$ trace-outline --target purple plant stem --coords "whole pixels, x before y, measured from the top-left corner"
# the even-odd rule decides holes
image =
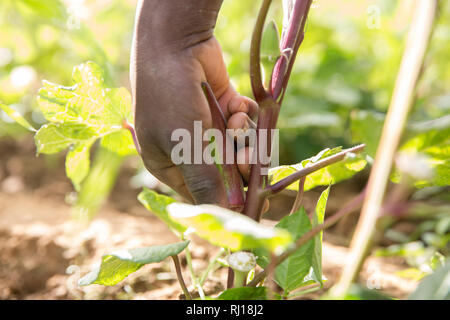
[[[250,77],[252,89],[255,99],[259,103],[268,97],[268,93],[264,87],[262,80],[261,69],[260,54],[262,37],[264,26],[268,11],[270,7],[272,0],[264,0],[259,12],[256,23],[253,33],[251,42],[250,53]]]
[[[278,99],[281,93],[285,91],[295,59],[298,50],[304,38],[304,28],[312,1],[313,0],[297,0],[294,6],[293,11],[289,20],[289,24],[287,30],[283,34],[281,41],[280,49],[283,54],[283,56],[279,58],[275,66],[271,81],[272,85],[271,90],[273,98],[279,101]]]
[[[137,137],[134,126],[127,121],[125,119],[122,123],[122,127],[130,132],[138,154],[141,154],[141,150]]]
[[[226,150],[234,150],[234,145],[232,140],[226,135],[226,120],[209,84],[205,82],[202,82],[202,86],[207,100],[209,104],[214,128],[219,130],[222,134],[223,140],[223,150],[221,150],[223,163],[221,166],[221,173],[227,194],[229,209],[239,212],[242,212],[244,205],[244,187],[242,177],[238,169],[236,160],[236,156],[234,153],[234,161],[230,164],[226,164]]]

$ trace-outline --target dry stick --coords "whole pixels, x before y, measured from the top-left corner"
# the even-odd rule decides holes
[[[284,253],[277,257],[273,263],[276,267],[280,264],[287,258],[323,230],[328,228],[335,224],[338,220],[354,211],[360,206],[363,201],[365,196],[366,190],[363,190],[359,195],[352,200],[335,214],[329,218],[325,220],[325,222],[313,228],[304,235],[297,240],[293,248],[286,250]],[[253,280],[247,286],[255,286],[259,283],[264,279],[268,273],[267,268],[255,276]]]
[[[285,189],[290,185],[300,179],[318,170],[342,160],[350,153],[358,153],[362,151],[366,145],[362,144],[357,146],[344,150],[336,154],[311,164],[304,168],[292,174],[276,183],[272,185],[267,187],[264,192],[268,195],[272,195],[277,193]]]
[[[178,255],[174,255],[170,257],[172,257],[175,267],[178,280],[183,291],[187,300],[192,300],[192,298],[185,284],[183,277],[179,260]]]
[[[294,203],[291,209],[290,214],[292,214],[294,213],[300,208],[304,193],[304,187],[306,179],[306,175],[305,177],[302,177],[299,181],[299,189],[296,196]]]
[[[423,63],[429,41],[438,2],[434,0],[418,0],[409,33],[402,61],[396,82],[391,104],[389,108],[373,167],[368,181],[367,196],[363,205],[362,212],[351,244],[351,248],[348,260],[344,268],[340,281],[331,289],[330,294],[337,298],[345,295],[359,272],[369,247],[370,241],[374,234],[376,223],[391,170],[394,156],[400,140],[414,96],[414,91]]]

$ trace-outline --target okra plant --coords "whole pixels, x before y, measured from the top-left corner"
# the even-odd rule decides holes
[[[326,205],[331,185],[351,177],[366,166],[366,159],[359,154],[365,146],[361,145],[348,149],[336,148],[324,150],[315,156],[294,165],[269,168],[269,163],[256,159],[250,170],[248,187],[244,187],[244,183],[237,164],[220,164],[224,184],[227,189],[229,208],[212,205],[190,205],[147,189],[142,190],[138,198],[143,205],[165,223],[181,239],[178,243],[119,251],[104,255],[99,267],[80,279],[79,285],[101,284],[107,286],[115,285],[146,264],[159,262],[171,256],[185,299],[192,299],[195,290],[202,299],[206,298],[202,288],[210,272],[220,261],[229,268],[228,289],[219,295],[217,299],[264,299],[268,297],[292,297],[295,291],[312,284],[319,288],[323,285],[322,266],[322,230],[353,209],[354,204],[350,204],[329,220],[324,221]],[[68,149],[66,157],[66,173],[77,191],[86,179],[90,168],[90,149],[98,140],[102,149],[123,156],[134,155],[140,152],[133,128],[131,95],[125,88],[107,88],[101,68],[92,61],[73,68],[73,86],[68,87],[45,81],[37,98],[37,104],[48,122],[37,130],[7,106],[1,107],[20,124],[35,132],[35,141],[38,154],[53,154]],[[303,40],[306,21],[312,0],[285,1],[285,16],[281,38],[275,21],[265,24],[271,1],[264,0],[257,19],[251,42],[250,63],[250,76],[254,97],[259,106],[255,145],[259,142],[261,130],[269,131],[269,139],[263,147],[270,157],[272,147],[271,132],[275,127],[297,52]],[[273,228],[259,223],[265,200],[285,189],[296,190],[298,195],[291,212]],[[188,238],[192,232],[221,249],[200,277],[192,266]],[[227,125],[217,101],[207,83],[200,83],[210,107],[214,127],[227,136],[225,130]],[[327,186],[320,196],[311,221],[301,203],[302,193],[317,186]],[[191,275],[191,291],[186,287],[178,256],[184,250]],[[282,290],[280,294],[273,292],[273,287],[265,284],[275,281]],[[218,259],[227,253],[228,259]]]

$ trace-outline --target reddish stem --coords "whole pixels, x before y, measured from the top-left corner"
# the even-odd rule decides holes
[[[141,154],[141,150],[137,137],[134,126],[124,119],[122,123],[122,127],[125,129],[129,130],[130,134],[131,133],[133,141],[137,150],[138,154]]]
[[[295,4],[289,21],[289,25],[281,40],[281,44],[280,49],[284,56],[278,59],[273,71],[271,92],[274,99],[280,102],[279,98],[282,93],[281,99],[283,97],[298,50],[304,38],[304,30],[307,18],[312,1],[313,0],[297,0]]]
[[[348,153],[357,153],[361,152],[365,147],[364,143],[363,144],[344,150],[336,154],[316,162],[296,172],[281,180],[273,185],[267,187],[265,191],[265,195],[272,195],[277,193],[285,189],[290,185],[300,179],[316,171],[325,167],[343,160]]]

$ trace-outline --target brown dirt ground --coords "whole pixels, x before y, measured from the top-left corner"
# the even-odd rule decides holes
[[[169,243],[177,240],[164,224],[144,209],[136,199],[138,191],[128,187],[128,180],[134,171],[131,166],[125,167],[109,201],[100,211],[89,225],[82,225],[72,219],[70,206],[65,202],[65,196],[73,190],[64,173],[63,157],[35,157],[33,141],[26,138],[18,143],[7,139],[0,140],[0,299],[179,299],[181,292],[170,260],[146,266],[114,287],[93,286],[77,287],[77,280],[98,262],[103,254],[114,250]],[[416,287],[416,282],[397,277],[394,272],[407,268],[402,259],[371,258],[366,261],[360,279],[361,283],[380,287],[383,292],[398,298],[403,298]],[[330,280],[326,282],[326,289],[337,280],[342,267],[346,262],[348,236],[344,238],[338,228],[351,230],[355,223],[354,218],[324,234],[323,259],[324,276]],[[191,244],[194,268],[201,271],[218,249],[196,237]],[[332,212],[355,193],[354,182],[334,190],[328,209]],[[214,272],[205,286],[205,293],[213,295],[223,289],[227,272],[223,268]],[[283,195],[271,203],[272,210],[267,217],[279,218],[276,212],[284,212],[293,199],[292,195]],[[312,191],[305,198],[305,207],[311,209],[320,192]],[[317,298],[323,291],[301,297],[305,299]],[[185,278],[189,285],[188,268],[184,268]],[[182,266],[186,266],[185,256],[181,255]],[[274,224],[273,220],[263,220],[268,224]]]

